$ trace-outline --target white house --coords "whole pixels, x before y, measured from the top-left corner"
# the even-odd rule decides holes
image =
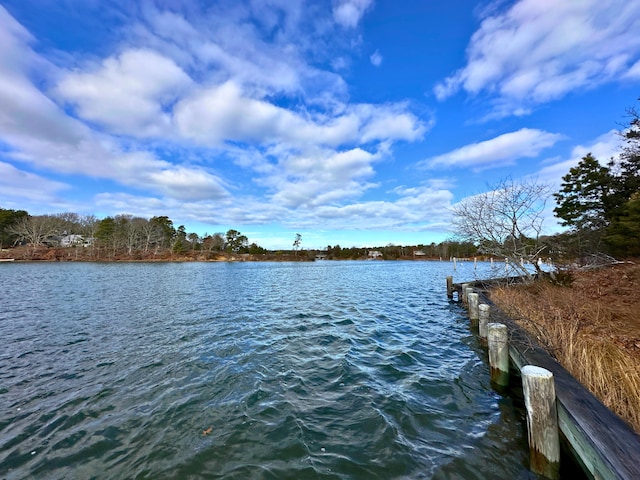
[[[59,245],[63,247],[82,246],[86,247],[91,245],[93,241],[93,238],[86,238],[81,235],[66,235],[61,237],[60,236]]]

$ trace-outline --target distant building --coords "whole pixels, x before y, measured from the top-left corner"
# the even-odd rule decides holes
[[[415,250],[413,253],[414,257],[418,256],[423,257],[421,256],[426,256],[426,253],[424,251],[420,250]]]
[[[383,255],[383,253],[377,250],[370,250],[368,253],[368,258],[375,259],[381,258]]]
[[[59,246],[64,247],[82,246],[84,247],[91,246],[93,242],[93,238],[86,238],[81,235],[66,235],[59,238]]]

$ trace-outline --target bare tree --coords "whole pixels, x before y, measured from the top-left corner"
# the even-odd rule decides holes
[[[295,254],[297,255],[297,251],[299,250],[302,236],[298,233],[296,233],[295,239],[293,243],[293,246]]]
[[[187,234],[187,240],[189,241],[192,250],[195,250],[200,242],[200,238],[198,234],[194,232],[192,232]]]
[[[151,246],[154,245],[156,249],[155,250],[154,255],[158,253],[158,249],[162,243],[163,232],[160,226],[155,222],[147,221],[141,225],[141,247],[146,255],[148,252]]]
[[[216,233],[212,235],[205,234],[203,238],[203,248],[210,252],[217,251],[223,251],[225,244],[225,235],[222,233]]]
[[[549,186],[533,180],[523,180],[515,181],[509,177],[492,186],[489,191],[467,198],[453,208],[455,232],[460,239],[476,244],[482,252],[507,259],[515,269],[524,275],[530,276],[529,270],[523,265],[524,261],[530,262],[539,271],[537,259],[544,248],[540,244],[539,239],[544,218],[543,214],[550,191]]]
[[[16,223],[7,228],[9,232],[17,236],[18,239],[27,242],[35,247],[46,243],[44,242],[62,233],[64,225],[60,218],[54,215],[44,215],[32,216],[28,215],[19,219]]]

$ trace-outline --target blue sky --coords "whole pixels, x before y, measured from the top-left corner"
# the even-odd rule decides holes
[[[432,0],[253,0],[243,1],[151,0],[0,0],[0,208],[26,209],[33,214],[72,212],[105,216],[125,213],[145,217],[164,215],[200,234],[236,229],[266,248],[290,248],[297,232],[302,235],[302,247],[436,244],[451,236],[451,207],[466,197],[480,193],[502,178],[535,178],[557,192],[562,176],[589,151],[604,163],[617,154],[625,111],[640,98],[640,2],[605,0],[436,1]],[[545,232],[557,232],[550,201]]]

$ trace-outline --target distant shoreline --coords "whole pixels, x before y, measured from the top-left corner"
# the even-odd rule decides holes
[[[225,252],[214,252],[192,251],[177,253],[166,251],[156,253],[148,252],[134,252],[130,255],[123,252],[110,252],[89,247],[71,247],[22,246],[0,250],[0,262],[36,263],[43,262],[78,262],[101,263],[154,263],[165,262],[170,263],[195,262],[312,262],[356,260],[355,261],[450,261],[436,257],[424,256],[404,256],[389,258],[371,258],[367,257],[353,258],[316,258],[316,251],[299,251],[295,253],[285,252],[272,252],[261,254],[241,254]],[[473,259],[458,259],[462,261],[473,261]],[[485,258],[478,258],[479,262]]]

